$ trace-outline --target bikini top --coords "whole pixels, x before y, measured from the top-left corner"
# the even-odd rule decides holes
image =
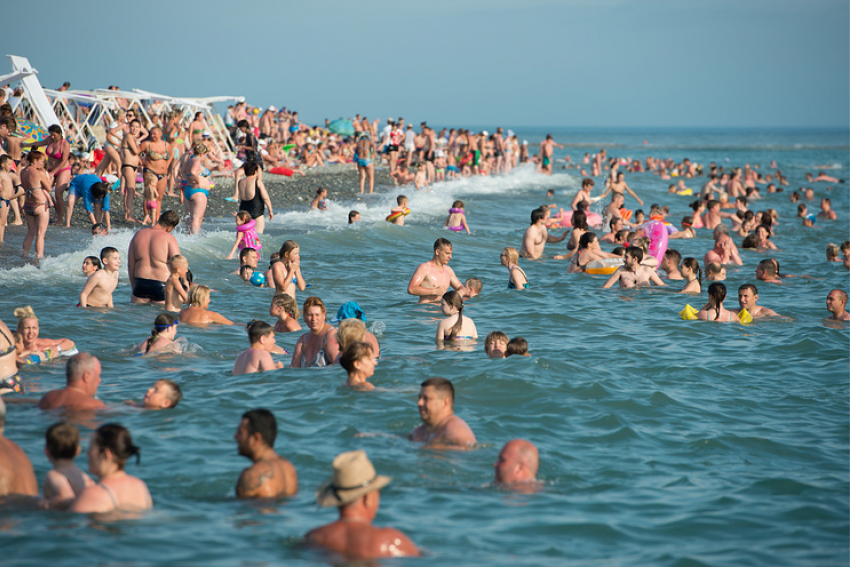
[[[169,156],[166,154],[160,154],[155,151],[149,146],[147,153],[147,155],[150,161],[167,160]]]
[[[10,345],[4,352],[0,353],[0,357],[4,356],[10,353],[15,351],[15,343],[9,336],[8,337],[4,331],[0,331],[0,335],[4,337]]]

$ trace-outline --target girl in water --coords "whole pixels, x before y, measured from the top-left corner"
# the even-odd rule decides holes
[[[355,390],[366,391],[371,391],[375,389],[375,386],[367,381],[374,373],[377,361],[371,345],[367,343],[354,341],[350,343],[343,352],[340,359],[341,366],[346,370],[348,377],[344,385]]]
[[[718,282],[713,282],[708,289],[708,302],[697,314],[698,320],[708,320],[718,322],[739,322],[738,315],[725,309],[722,305],[727,293],[725,285]]]
[[[279,252],[280,260],[272,266],[272,271],[274,276],[275,288],[278,293],[285,293],[296,299],[296,288],[302,291],[306,289],[306,283],[302,275],[300,267],[300,248],[296,241],[288,240],[283,243]]]
[[[300,313],[294,298],[285,293],[276,293],[272,300],[269,312],[270,315],[278,319],[274,326],[275,333],[280,333],[298,331],[302,329],[298,321]]]
[[[681,224],[682,230],[676,232],[668,236],[669,239],[690,239],[695,237],[696,235],[693,225],[694,220],[692,216],[686,216],[682,218]]]
[[[237,248],[242,249],[249,247],[255,250],[259,253],[262,248],[256,229],[256,222],[247,211],[242,210],[237,213],[235,219],[237,226],[237,231],[236,240],[231,250],[226,259],[232,259]]]
[[[442,313],[448,317],[441,321],[438,326],[436,333],[436,340],[439,342],[461,340],[470,340],[478,338],[477,331],[474,323],[471,318],[463,316],[463,302],[461,294],[454,291],[449,291],[443,295],[441,305]]]
[[[95,256],[87,256],[83,261],[82,266],[82,271],[86,278],[98,270],[102,269],[102,265],[100,259]]]
[[[692,257],[688,257],[683,260],[681,271],[683,277],[686,282],[681,291],[681,293],[701,293],[701,282],[702,276],[701,269],[696,259]]]
[[[170,313],[161,313],[155,320],[154,327],[149,338],[144,341],[138,348],[138,354],[141,355],[157,352],[181,352],[179,345],[174,342],[177,331],[177,327],[179,323],[175,316]]]
[[[142,480],[127,474],[124,469],[127,459],[135,455],[138,463],[140,456],[139,448],[134,445],[129,431],[119,424],[104,424],[92,434],[88,453],[88,471],[99,479],[99,483],[93,486],[87,487],[71,505],[70,511],[80,513],[101,513],[119,510],[134,511],[142,511],[152,508],[152,500],[147,486]]]
[[[468,226],[464,211],[464,203],[460,200],[453,201],[454,202],[449,210],[449,214],[444,225],[444,228],[456,232],[460,232],[466,230],[467,234],[471,234],[470,230]]]
[[[518,266],[518,261],[519,255],[517,250],[512,247],[505,247],[500,256],[501,264],[509,270],[509,274],[508,289],[527,289],[531,286],[528,282],[527,276],[523,270]]]

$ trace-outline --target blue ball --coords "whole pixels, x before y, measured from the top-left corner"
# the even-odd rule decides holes
[[[265,275],[261,272],[257,271],[252,274],[250,279],[250,283],[257,287],[262,287],[265,283]]]

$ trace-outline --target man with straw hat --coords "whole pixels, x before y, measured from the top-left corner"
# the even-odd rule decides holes
[[[339,507],[339,520],[310,531],[305,537],[306,542],[311,545],[324,548],[342,554],[351,559],[372,559],[382,557],[419,556],[420,552],[413,542],[402,532],[393,528],[379,528],[371,525],[380,505],[380,489],[390,483],[391,477],[378,475],[363,449],[339,454],[332,463],[333,476],[316,491],[318,505],[325,507]]]

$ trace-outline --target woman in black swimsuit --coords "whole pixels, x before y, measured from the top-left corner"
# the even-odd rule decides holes
[[[264,215],[264,209],[268,206],[269,214],[269,220],[273,219],[274,215],[271,203],[266,189],[262,181],[258,176],[259,167],[257,163],[248,161],[244,165],[244,170],[246,177],[240,180],[238,186],[238,192],[240,201],[239,210],[248,212],[256,223],[255,228],[258,233],[263,233],[265,220]]]

